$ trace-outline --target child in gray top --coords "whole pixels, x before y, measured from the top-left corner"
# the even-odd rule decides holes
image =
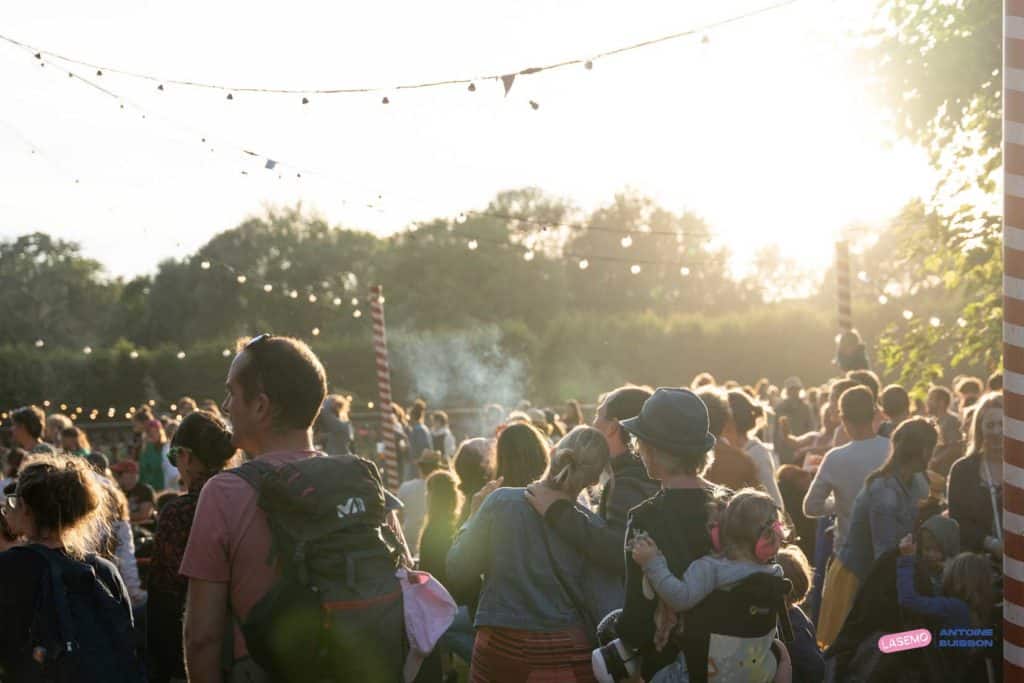
[[[783,577],[783,568],[773,561],[784,537],[778,509],[771,497],[754,489],[743,489],[732,496],[718,525],[712,525],[711,532],[716,554],[705,556],[693,562],[680,579],[672,574],[653,540],[642,537],[635,540],[632,549],[633,559],[643,567],[646,581],[666,606],[674,612],[684,612],[694,607],[716,590],[730,587],[755,573],[761,572]],[[746,638],[718,635],[712,636],[708,657],[709,673],[714,672],[716,681],[723,683],[742,680],[752,683],[766,683],[774,679],[777,664],[771,650],[775,636],[774,631],[762,637]],[[689,681],[685,659],[682,654],[677,661],[657,674],[651,683],[685,683]],[[679,618],[685,632],[684,614]]]

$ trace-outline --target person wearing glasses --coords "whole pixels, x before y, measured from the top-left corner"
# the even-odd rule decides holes
[[[185,678],[182,637],[182,615],[189,581],[178,573],[192,527],[200,492],[206,482],[229,464],[236,452],[230,432],[222,419],[206,411],[193,411],[186,416],[173,437],[167,458],[179,473],[188,492],[169,502],[159,514],[148,580],[149,593],[147,647],[151,683],[164,683]]]
[[[81,595],[92,591],[95,614],[76,612],[71,615],[71,630],[62,633],[74,633],[74,626],[103,624],[107,643],[117,645],[131,640],[134,631],[129,594],[115,564],[97,555],[105,511],[105,497],[97,477],[83,458],[43,455],[28,460],[15,483],[4,488],[3,517],[10,536],[25,539],[25,544],[0,552],[0,608],[3,614],[4,637],[0,639],[0,669],[4,681],[40,681],[42,657],[52,656],[40,642],[52,647],[53,626],[61,612],[52,589],[42,581],[52,581],[52,572],[59,568],[66,589],[64,600],[73,586],[78,607],[88,603]],[[121,671],[109,671],[109,680],[144,680],[133,654],[122,649],[114,665]],[[57,660],[49,674],[67,680],[95,680],[97,658],[80,658],[81,671],[70,672]],[[97,632],[82,637],[92,643],[100,642]],[[115,659],[104,654],[107,664]],[[123,675],[132,670],[136,676]]]
[[[225,680],[223,669],[225,635],[230,611],[235,621],[231,670],[226,680],[263,680],[266,676],[250,658],[241,627],[252,608],[274,584],[277,576],[275,567],[267,562],[271,549],[271,534],[266,515],[258,506],[256,490],[240,477],[223,471],[209,479],[198,496],[194,520],[179,572],[189,581],[184,622],[185,654],[188,680],[198,683]],[[226,383],[227,395],[221,408],[232,424],[232,446],[244,450],[248,457],[278,467],[317,455],[312,442],[312,425],[327,394],[326,375],[323,365],[306,344],[296,339],[260,334],[241,346],[229,369]],[[184,423],[178,432],[183,436],[190,431]]]

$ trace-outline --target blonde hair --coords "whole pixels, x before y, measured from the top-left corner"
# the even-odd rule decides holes
[[[964,552],[952,559],[945,567],[942,580],[943,594],[948,597],[957,598],[966,602],[970,610],[972,620],[976,626],[983,626],[989,623],[993,606],[993,578],[991,564],[986,556],[974,553]]]
[[[722,550],[726,557],[733,560],[753,558],[756,545],[764,530],[766,523],[779,519],[779,511],[773,499],[766,493],[749,488],[745,488],[734,493],[727,505],[720,525]]]
[[[776,561],[782,566],[785,578],[791,582],[792,586],[789,593],[786,597],[790,604],[797,605],[803,602],[809,590],[812,579],[812,570],[805,554],[799,546],[790,545],[781,548],[776,556]]]
[[[588,426],[576,426],[558,442],[554,449],[546,482],[554,488],[563,491],[571,491],[582,488],[589,483],[596,480],[607,465],[610,455],[606,438],[599,430]]]
[[[30,512],[38,533],[50,533],[58,535],[63,546],[69,555],[80,558],[98,549],[101,540],[109,530],[105,493],[94,472],[84,459],[75,457],[39,455],[31,457],[21,469],[18,477],[17,494],[19,501]]]

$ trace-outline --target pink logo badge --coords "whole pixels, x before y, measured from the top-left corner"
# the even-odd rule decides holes
[[[884,635],[879,639],[878,644],[879,650],[885,654],[926,647],[932,642],[932,636],[929,630],[925,629],[918,629],[910,631]]]

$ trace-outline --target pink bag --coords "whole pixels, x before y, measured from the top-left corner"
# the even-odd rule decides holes
[[[397,569],[396,576],[401,583],[406,633],[410,646],[403,672],[406,683],[411,683],[415,678],[425,658],[432,652],[438,641],[451,625],[454,619],[457,608],[456,603],[444,587],[428,573],[403,568]]]

